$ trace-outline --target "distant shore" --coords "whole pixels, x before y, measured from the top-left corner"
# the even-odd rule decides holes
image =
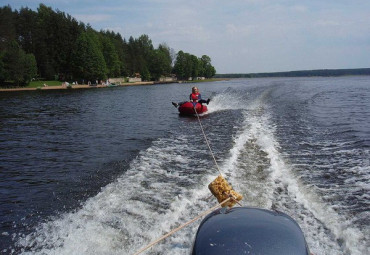
[[[292,77],[328,77],[347,76],[370,75],[370,68],[358,68],[356,69],[329,69],[307,70],[290,71],[284,72],[258,73],[237,73],[221,74],[217,74],[213,77],[218,78],[259,78]]]

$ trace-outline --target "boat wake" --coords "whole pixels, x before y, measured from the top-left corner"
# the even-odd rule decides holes
[[[287,213],[297,221],[305,234],[309,247],[314,254],[363,254],[368,253],[365,237],[362,232],[353,226],[353,221],[336,212],[333,206],[324,202],[315,191],[315,187],[309,186],[301,182],[297,170],[289,163],[289,159],[281,153],[281,148],[275,137],[275,125],[271,123],[270,112],[267,101],[270,90],[262,93],[255,101],[250,103],[248,108],[243,111],[244,121],[242,127],[234,138],[234,146],[230,151],[230,156],[223,167],[236,189],[245,196],[244,205],[277,210]]]
[[[245,102],[245,97],[249,95],[248,94],[247,92],[243,95],[239,93],[231,88],[229,88],[224,91],[223,92],[216,95],[211,95],[211,100],[208,107],[208,114],[216,112],[243,109],[247,106],[242,102]]]
[[[99,194],[89,199],[78,209],[41,223],[33,233],[19,237],[16,244],[18,253],[32,254],[131,254],[166,233],[215,205],[215,198],[209,199],[210,193],[207,186],[218,174],[209,155],[208,147],[198,144],[201,134],[198,126],[189,121],[183,121],[182,126],[168,137],[155,140],[149,148],[140,152],[138,156],[132,160],[128,170],[114,182],[104,187]],[[216,157],[221,170],[234,189],[244,196],[243,205],[281,211],[289,215],[297,221],[305,234],[308,245],[314,254],[364,254],[369,253],[364,235],[356,227],[352,227],[351,220],[337,212],[334,205],[326,204],[316,192],[316,187],[305,184],[301,179],[297,167],[292,165],[277,141],[275,132],[276,126],[271,120],[269,104],[270,89],[241,93],[232,89],[227,89],[213,97],[209,107],[209,113],[225,114],[234,122],[226,123],[211,115],[202,120],[212,145],[217,148]],[[164,251],[175,255],[190,253],[198,223],[195,223],[165,240],[150,250],[150,254],[160,254]],[[230,129],[222,130],[223,125],[227,125]]]

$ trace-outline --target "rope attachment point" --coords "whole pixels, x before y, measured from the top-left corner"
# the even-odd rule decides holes
[[[217,198],[218,202],[223,204],[222,205],[222,207],[227,207],[225,206],[231,207],[235,205],[238,201],[242,200],[243,196],[232,189],[231,185],[226,181],[227,180],[220,175],[215,179],[215,180],[208,185],[208,187],[213,195]],[[231,197],[234,198],[230,200],[226,203],[223,203],[226,200]]]

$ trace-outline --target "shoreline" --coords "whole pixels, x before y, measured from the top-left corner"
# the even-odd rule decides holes
[[[156,83],[152,82],[139,82],[131,83],[133,82],[129,83],[125,83],[114,85],[116,86],[98,85],[93,86],[87,85],[70,85],[70,87],[59,85],[61,86],[48,86],[44,87],[26,88],[28,87],[22,88],[0,88],[0,92],[15,91],[26,91],[45,90],[59,90],[78,89],[86,89],[103,88],[120,87],[129,86],[148,85],[153,85]]]
[[[214,78],[210,80],[200,81],[160,81],[138,82],[129,82],[113,85],[115,86],[99,85],[92,86],[90,85],[72,85],[71,83],[69,87],[67,87],[62,85],[54,86],[38,87],[30,88],[26,87],[22,88],[1,88],[0,86],[0,92],[5,92],[26,91],[47,90],[58,90],[79,89],[90,89],[103,88],[122,87],[129,86],[150,85],[164,84],[177,83],[198,83],[205,82],[220,81],[231,80],[228,78]]]

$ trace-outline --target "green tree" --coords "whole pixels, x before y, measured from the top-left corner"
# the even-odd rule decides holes
[[[13,12],[10,6],[5,6],[1,8],[0,9],[0,51],[4,51],[8,44],[8,43],[16,39],[16,13],[13,13]]]
[[[211,64],[211,58],[209,56],[205,55],[203,55],[200,60],[201,64],[201,66],[203,74],[206,78],[210,78],[214,76],[216,74],[216,70],[215,69]]]
[[[139,72],[143,77],[143,73],[148,71],[149,72],[152,53],[154,48],[153,47],[152,42],[147,35],[141,35],[138,39],[134,39],[131,35],[127,44],[127,69],[130,75]]]
[[[5,81],[6,77],[5,66],[4,68],[4,63],[3,59],[5,54],[5,51],[0,51],[0,86],[1,84],[1,83]]]
[[[141,77],[143,81],[147,81],[151,80],[151,74],[146,66],[144,66],[143,70],[141,72]]]
[[[23,81],[23,75],[25,71],[24,62],[24,53],[19,47],[19,46],[16,41],[11,41],[13,42],[10,42],[5,53],[4,59],[5,65],[5,75],[6,79],[11,80],[13,81],[15,85],[19,86]]]
[[[102,41],[103,54],[107,67],[107,73],[108,77],[115,77],[120,76],[121,72],[120,67],[121,67],[118,55],[114,46],[114,45],[111,40],[107,37],[103,35],[101,39]]]
[[[205,77],[208,78],[212,78],[216,73],[216,69],[211,65],[207,67],[205,71]]]
[[[12,80],[16,86],[23,84],[28,84],[31,80],[36,75],[37,71],[36,62],[35,58],[33,54],[27,54],[21,49],[16,41],[11,41],[6,50],[3,58],[4,64],[4,70],[3,74],[5,79]]]
[[[200,62],[196,56],[195,55],[191,55],[190,58],[191,58],[190,60],[192,63],[192,71],[191,76],[194,78],[199,77],[200,63]]]
[[[136,49],[135,40],[131,35],[128,41],[125,46],[125,54],[127,59],[126,60],[126,64],[128,75],[132,75],[137,70],[136,57]]]
[[[188,53],[186,53],[184,54],[185,58],[184,73],[184,78],[187,79],[191,78],[193,73],[193,68],[194,68],[193,66],[192,55]]]
[[[24,81],[27,85],[32,79],[32,78],[36,77],[37,73],[37,63],[35,57],[32,53],[28,53],[30,54],[25,54],[24,57],[25,63],[24,61],[25,68],[24,77]]]
[[[144,80],[151,80],[149,68],[150,58],[152,54],[153,48],[154,50],[151,39],[146,35],[144,34],[139,37],[136,41],[136,50],[137,48],[136,54],[138,62],[138,70],[137,70],[141,75]]]
[[[174,66],[173,71],[180,80],[184,79],[185,77],[185,67],[186,63],[185,54],[184,52],[180,50],[177,54]]]
[[[153,51],[154,47],[153,47],[151,39],[147,35],[143,34],[145,35],[141,35],[137,40],[137,43],[139,52],[138,53],[142,55],[144,60],[145,60],[147,63],[149,59],[152,51]]]
[[[172,60],[170,54],[170,50],[166,45],[160,44],[158,48],[158,49],[152,51],[150,59],[150,63],[149,66],[151,75],[154,80],[158,80],[162,76],[170,75],[172,69],[171,64]]]
[[[27,52],[31,45],[38,64],[38,68],[41,76],[45,78],[52,79],[57,73],[62,77],[71,77],[72,72],[70,63],[76,40],[79,35],[85,28],[83,24],[78,22],[73,18],[71,16],[59,11],[55,12],[50,8],[41,3],[37,10],[35,21],[30,12],[31,11],[21,10],[22,15],[20,15],[18,27],[19,29],[20,37],[24,42],[21,43],[22,47],[27,47]]]
[[[177,55],[173,71],[179,79],[187,79],[191,77],[195,78],[199,76],[204,76],[207,78],[213,77],[216,72],[215,68],[211,65],[211,61],[210,56],[204,55],[199,59],[195,56],[191,54],[182,52],[184,51],[179,51]]]
[[[53,45],[55,44],[53,24],[54,22],[53,20],[54,14],[53,10],[49,7],[45,6],[44,4],[40,4],[37,10],[38,11],[37,18],[37,26],[35,36],[35,55],[37,60],[40,76],[49,79],[51,79],[57,72],[54,67],[55,65],[55,61],[58,61],[58,59],[54,59],[52,55],[53,51],[57,50]]]
[[[93,81],[97,79],[105,79],[107,71],[106,70],[106,64],[103,55],[98,46],[99,43],[94,33],[91,31],[89,32],[85,32],[80,35],[76,42],[75,51],[74,49],[73,56],[72,65],[74,72],[75,77],[79,78]]]
[[[100,33],[104,35],[105,37],[109,38],[111,42],[114,46],[115,51],[117,55],[118,59],[120,74],[119,72],[118,76],[127,76],[128,74],[126,60],[127,62],[127,44],[126,42],[118,32],[117,34],[112,31],[107,30],[109,31],[101,31]],[[107,63],[108,68],[109,68],[109,64]]]
[[[210,63],[210,58],[205,55],[199,60],[193,55],[180,51],[176,56],[173,50],[164,43],[160,44],[157,49],[154,49],[152,42],[148,35],[142,35],[135,39],[131,36],[127,42],[120,34],[112,31],[102,31],[98,32],[76,20],[69,15],[40,3],[36,12],[28,8],[12,11],[11,6],[0,7],[0,80],[5,80],[9,75],[19,84],[29,79],[21,74],[29,73],[21,68],[27,68],[32,73],[34,62],[29,55],[29,60],[32,65],[27,67],[21,64],[25,54],[33,54],[37,64],[37,68],[40,77],[51,79],[58,77],[65,79],[81,78],[88,79],[102,79],[108,75],[110,77],[140,73],[145,80],[157,79],[162,75],[170,75],[172,67],[179,79],[187,79],[191,77],[214,75],[215,69]],[[16,41],[22,52],[13,48],[6,49],[11,41]],[[14,59],[8,55],[11,50],[23,58]],[[20,70],[15,70],[13,66],[18,66]]]
[[[172,61],[171,51],[172,49],[164,43],[163,43],[158,46],[158,51],[160,52],[162,60],[161,65],[163,71],[162,74],[164,75],[168,75],[171,73],[172,67]]]
[[[33,53],[35,50],[36,37],[35,35],[37,32],[37,13],[30,9],[26,8],[21,8],[18,15],[17,22],[17,29],[18,41],[22,48],[26,53]]]

